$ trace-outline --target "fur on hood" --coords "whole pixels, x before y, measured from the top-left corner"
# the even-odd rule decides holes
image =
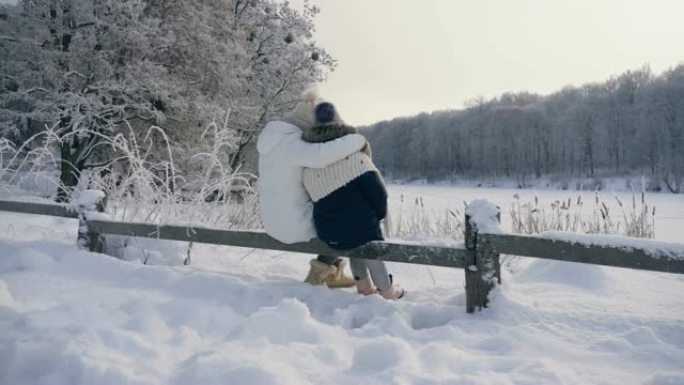
[[[331,123],[329,124],[317,125],[303,130],[302,139],[305,141],[312,143],[316,143],[327,142],[349,134],[355,134],[359,132],[355,127],[345,124]],[[370,146],[367,142],[361,151],[365,153],[370,157],[372,157]]]

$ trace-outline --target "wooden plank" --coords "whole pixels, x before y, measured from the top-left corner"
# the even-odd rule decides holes
[[[528,236],[504,234],[479,234],[485,238],[488,247],[497,252],[503,254],[517,255],[571,262],[576,262],[628,268],[673,273],[684,273],[684,255],[676,258],[669,254],[653,255],[652,251],[632,246],[618,247],[610,247],[586,244]],[[656,246],[660,242],[650,241]]]
[[[72,218],[78,218],[78,214],[76,211],[65,205],[27,202],[9,201],[4,201],[0,200],[0,211],[6,211],[19,213],[45,215]]]
[[[467,252],[463,246],[450,247],[438,245],[426,245],[415,243],[372,242],[354,250],[337,250],[329,248],[326,244],[319,240],[304,243],[284,244],[274,239],[262,232],[217,230],[213,229],[166,225],[158,226],[153,224],[137,223],[129,223],[94,220],[88,220],[87,224],[90,230],[99,233],[146,237],[170,240],[186,241],[240,247],[287,251],[300,253],[319,254],[334,256],[346,256],[355,258],[370,259],[426,265],[465,268]]]

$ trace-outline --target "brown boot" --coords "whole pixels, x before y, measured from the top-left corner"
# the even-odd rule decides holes
[[[355,280],[351,277],[344,274],[348,261],[341,257],[336,259],[336,260],[333,264],[336,268],[336,272],[332,275],[328,276],[325,280],[325,284],[330,288],[345,288],[352,287],[356,284]]]
[[[398,285],[394,284],[393,277],[390,273],[389,277],[390,279],[390,285],[388,289],[384,290],[379,290],[378,293],[384,298],[390,300],[394,300],[399,299],[403,297],[405,293],[404,289]]]
[[[310,262],[310,269],[307,276],[304,281],[312,285],[323,285],[326,281],[332,277],[334,277],[338,269],[334,266],[328,265],[313,258]]]
[[[378,292],[377,288],[374,286],[370,279],[370,278],[367,277],[362,279],[356,280],[356,285],[357,293],[363,295],[368,295],[377,294]]]

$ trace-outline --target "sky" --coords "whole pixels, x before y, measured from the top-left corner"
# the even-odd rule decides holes
[[[528,91],[547,95],[566,86],[605,81],[612,76],[647,65],[657,74],[684,61],[684,0],[469,0],[309,0],[322,11],[316,18],[315,41],[338,60],[338,66],[318,88],[322,96],[336,104],[343,119],[351,124],[361,125],[427,111],[463,108],[464,104],[478,96],[492,98],[506,92]],[[293,6],[301,6],[304,0],[293,0]]]
[[[647,65],[657,74],[684,61],[684,0],[308,0],[322,10],[315,20],[316,28],[314,39],[339,61],[337,67],[318,88],[323,97],[335,103],[344,120],[357,126],[401,116],[410,116],[426,111],[463,108],[465,103],[478,97],[491,98],[506,92],[526,91],[548,95],[566,86],[605,81],[612,76]],[[300,7],[305,0],[290,0],[295,7]],[[16,0],[0,0],[0,4],[11,3]]]

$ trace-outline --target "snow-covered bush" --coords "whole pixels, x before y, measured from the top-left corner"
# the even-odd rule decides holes
[[[135,222],[197,226],[228,229],[235,228],[259,228],[256,194],[251,184],[255,176],[229,169],[222,160],[229,148],[236,145],[226,120],[223,125],[211,124],[197,141],[199,145],[193,157],[194,170],[203,170],[203,173],[196,172],[185,174],[177,168],[168,139],[162,128],[152,126],[142,141],[138,141],[131,128],[127,136],[121,133],[115,137],[104,139],[116,155],[115,167],[92,170],[80,184],[105,191],[109,199],[107,211],[116,220]],[[191,243],[127,237],[110,237],[108,239],[108,253],[124,259],[149,264],[168,264],[189,263],[192,247]],[[163,158],[158,157],[159,148],[164,148],[167,156]],[[207,199],[211,196],[218,199]]]
[[[107,198],[106,212],[114,220],[163,224],[181,224],[228,229],[234,228],[253,229],[260,227],[256,193],[253,187],[254,175],[233,170],[226,166],[225,157],[237,144],[227,117],[222,124],[211,123],[194,143],[191,173],[185,173],[177,167],[169,138],[161,128],[152,125],[140,140],[130,125],[126,124],[126,130],[119,130],[114,137],[95,132],[86,132],[98,137],[101,146],[114,157],[112,161],[83,171],[80,175],[77,186],[70,194],[69,200],[77,202],[82,191],[93,189],[103,191]],[[59,147],[60,139],[51,128],[18,146],[5,137],[0,141],[0,187],[4,198],[15,194],[36,193],[35,182],[38,178],[50,187],[43,192],[54,197],[59,179],[56,169],[58,162],[54,157],[54,149]],[[128,260],[138,260],[143,263],[156,263],[171,264],[189,261],[191,245],[187,243],[116,236],[107,236],[109,254]]]
[[[103,190],[108,198],[108,212],[115,220],[173,224],[188,224],[207,227],[230,228],[254,228],[259,226],[256,207],[256,195],[252,185],[256,176],[230,169],[222,160],[229,148],[236,145],[227,122],[219,125],[212,122],[199,139],[192,158],[194,171],[186,173],[178,168],[169,139],[161,128],[152,125],[142,140],[138,140],[132,128],[113,137],[103,137],[102,141],[115,156],[112,163],[106,166],[93,168],[81,178],[79,185],[83,188]],[[160,157],[159,153],[166,153],[166,157]]]
[[[298,13],[288,3],[269,0],[220,0],[205,2],[140,0],[120,1],[92,0],[19,0],[16,5],[0,5],[0,48],[3,58],[0,62],[0,135],[18,144],[45,125],[54,126],[59,139],[57,154],[60,185],[56,199],[66,201],[83,172],[113,160],[113,155],[106,152],[108,137],[116,137],[129,122],[141,140],[151,124],[163,128],[175,153],[194,154],[193,140],[197,140],[207,125],[222,120],[230,110],[234,144],[223,163],[235,171],[247,157],[251,143],[267,120],[291,108],[297,96],[313,82],[320,80],[335,63],[312,39],[313,19],[318,10],[307,5]],[[175,164],[187,175],[196,170],[185,169],[182,161]],[[163,145],[156,157],[165,157]]]
[[[55,156],[54,150],[59,142],[59,138],[56,132],[56,126],[52,126],[28,138],[21,143],[16,143],[5,137],[0,137],[0,191],[3,196],[10,197],[15,194],[30,192],[35,195],[50,198],[54,197],[58,185],[57,173],[59,160]]]

